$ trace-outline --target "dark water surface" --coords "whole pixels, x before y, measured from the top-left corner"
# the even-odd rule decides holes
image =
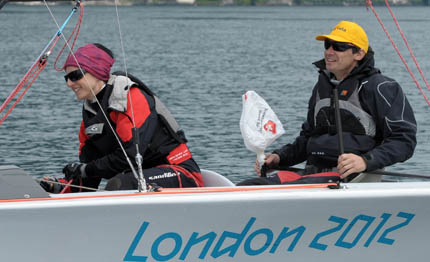
[[[306,114],[307,101],[318,74],[311,63],[323,57],[323,43],[313,40],[317,34],[326,33],[341,20],[353,20],[365,27],[376,54],[376,65],[387,75],[399,81],[413,106],[419,126],[418,145],[412,159],[387,169],[393,171],[430,175],[430,133],[429,108],[372,13],[363,7],[119,7],[121,26],[128,72],[137,75],[162,98],[186,132],[193,155],[202,168],[214,170],[236,182],[253,175],[252,166],[256,155],[245,148],[240,132],[239,123],[242,108],[241,95],[248,90],[254,90],[266,99],[283,123],[287,133],[274,143],[268,151],[292,141],[298,133]],[[81,103],[76,100],[72,91],[66,88],[62,73],[53,70],[53,62],[64,42],[58,42],[48,65],[9,117],[0,127],[0,165],[18,165],[35,177],[59,174],[66,163],[77,160],[78,142],[77,137],[81,114]],[[9,4],[0,11],[0,102],[2,103],[31,65],[58,29],[45,6],[17,6]],[[124,70],[124,57],[121,50],[115,7],[91,6],[85,8],[83,24],[77,46],[93,42],[103,43],[114,51],[118,60],[112,70]],[[393,10],[426,76],[430,78],[430,7],[400,7]],[[408,53],[386,9],[381,7],[377,9],[403,54]],[[60,25],[71,11],[71,6],[53,6],[51,10]],[[67,36],[78,16],[75,16],[65,31]],[[420,77],[411,60],[407,58],[415,75]],[[420,83],[425,90],[424,82],[419,78]]]

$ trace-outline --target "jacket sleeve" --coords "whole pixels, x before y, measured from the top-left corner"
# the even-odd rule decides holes
[[[127,111],[123,113],[122,112],[114,111],[110,112],[109,117],[116,125],[116,132],[127,154],[133,165],[135,165],[136,148],[133,142],[132,128],[134,127],[133,122],[133,115],[135,125],[138,129],[139,139],[139,153],[143,156],[151,140],[157,125],[157,116],[153,99],[142,92],[137,88],[132,88],[130,89],[132,100],[132,105],[129,100],[127,103]],[[130,166],[121,148],[117,147],[116,149],[103,157],[92,161],[87,164],[85,171],[89,177],[100,177],[109,179],[117,174],[126,170],[130,170]]]
[[[307,145],[310,134],[313,130],[314,122],[313,118],[314,112],[315,100],[317,90],[315,86],[313,92],[313,93],[309,100],[308,104],[308,108],[307,119],[302,125],[301,130],[299,135],[292,144],[288,144],[279,149],[272,152],[280,156],[280,164],[280,168],[292,166],[300,163],[306,161],[307,157]]]
[[[391,165],[398,162],[402,162],[412,157],[416,144],[416,137],[417,127],[416,122],[412,108],[398,83],[390,79],[379,79],[379,81],[374,81],[378,84],[371,84],[372,80],[369,80],[368,84],[364,86],[361,96],[364,107],[368,110],[373,117],[376,123],[376,134],[377,146],[370,151],[362,155],[366,162],[367,166],[367,171],[371,171]]]
[[[306,149],[307,145],[308,137],[306,134],[309,125],[307,121],[302,124],[302,129],[299,136],[295,140],[292,144],[285,145],[279,149],[273,151],[274,154],[278,154],[280,157],[280,161],[279,165],[281,168],[286,167],[292,166],[305,161],[307,157],[307,153]]]

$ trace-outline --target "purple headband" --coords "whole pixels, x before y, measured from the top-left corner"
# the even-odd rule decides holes
[[[70,54],[64,65],[64,69],[68,66],[73,66],[80,67],[97,78],[104,81],[108,80],[110,76],[110,70],[115,60],[104,51],[93,44],[88,44],[84,46],[79,48],[74,54],[77,60]]]

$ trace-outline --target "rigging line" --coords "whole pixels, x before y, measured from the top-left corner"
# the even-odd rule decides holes
[[[94,188],[89,187],[81,186],[59,182],[48,180],[42,179],[44,178],[36,178],[34,179],[38,182],[44,181],[49,183],[61,185],[66,186],[82,189],[84,189],[94,191],[104,191],[106,190],[102,190]]]
[[[1,125],[13,109],[21,99],[29,88],[39,75],[46,65],[47,60],[52,51],[53,48],[56,44],[59,38],[62,33],[62,31],[68,23],[75,12],[77,10],[74,8],[69,15],[61,27],[57,25],[58,29],[59,29],[54,35],[45,47],[27,72],[7,98],[1,106],[0,109],[0,114],[12,100],[21,90],[24,86],[28,84],[28,86],[23,90],[21,94],[16,100],[14,104],[10,107],[8,111],[5,115],[0,121],[0,125]],[[33,71],[37,68],[38,67],[37,71]],[[31,80],[29,84],[28,82]]]
[[[90,88],[89,89],[99,108],[101,109],[102,114],[113,134],[118,143],[125,158],[134,176],[138,179],[138,176],[136,171],[122,144],[120,139],[119,139],[118,135],[110,122],[99,101],[94,92],[95,91]],[[79,69],[83,75],[86,82],[89,87],[90,85],[88,79],[85,75],[83,70],[78,61],[72,49],[63,34],[63,39],[64,39],[69,50],[71,55],[77,64]],[[50,13],[52,18],[59,29],[59,26],[56,20],[47,4],[45,0],[44,1],[45,5],[48,9]],[[81,9],[82,8],[83,4],[80,4]],[[79,2],[81,1],[76,1]]]
[[[83,6],[80,5],[80,0],[77,0],[76,3],[76,9],[79,5],[80,9],[80,14],[78,20],[66,43],[69,43],[73,36],[74,35],[76,36],[74,37],[71,49],[73,50],[74,47],[76,43],[80,30],[84,13],[84,9]],[[63,68],[59,68],[57,67],[57,63],[59,60],[65,49],[67,45],[68,44],[64,44],[61,50],[58,54],[56,59],[54,63],[54,67],[56,71],[60,72],[63,71]],[[69,54],[70,56],[70,51]]]
[[[70,186],[73,182],[74,180],[72,179],[68,181],[64,187],[60,192],[60,194],[64,194],[70,187]]]
[[[30,80],[26,80],[26,84],[29,81],[30,81],[30,82],[21,94],[18,97],[12,105],[1,119],[0,122],[1,125],[4,121],[9,115],[13,109],[19,102],[27,91],[37,78],[41,72],[42,72],[46,65],[46,60],[43,61],[42,60],[40,65],[39,65],[37,70],[33,72],[33,69],[31,73],[27,79],[32,79],[31,82]],[[23,88],[21,87],[24,87],[25,84],[24,84],[19,87],[19,90]]]
[[[423,73],[420,66],[419,66],[418,62],[411,49],[409,44],[404,35],[403,31],[402,31],[398,22],[387,0],[385,0],[385,3],[389,11],[400,34],[407,47],[412,58],[421,76],[426,85],[428,90],[430,91],[430,87],[428,83],[426,78]]]
[[[0,113],[6,106],[20,90],[25,84],[28,80],[30,74],[38,64],[41,64],[50,54],[53,48],[58,40],[59,35],[60,35],[62,30],[69,21],[72,15],[73,15],[75,11],[73,9],[71,13],[69,16],[63,24],[61,28],[57,25],[59,29],[54,35],[39,55],[35,61],[27,72],[18,84],[11,94],[0,108]]]
[[[123,56],[124,67],[124,71],[126,75],[127,79],[128,78],[128,74],[127,67],[126,58],[122,33],[120,20],[118,8],[118,0],[115,0],[115,7],[117,19],[118,28],[120,40],[120,43]],[[132,123],[134,128],[136,128],[134,113],[132,101],[130,92],[128,92],[128,98],[130,102]]]
[[[386,28],[381,19],[374,8],[371,0],[366,0],[366,8],[370,7],[375,16],[383,29],[389,40],[393,46],[412,78],[416,85],[419,90],[429,106],[430,106],[430,102],[426,95],[422,89],[415,76],[409,67],[399,50],[397,46],[394,42],[391,36],[388,32]]]
[[[135,161],[137,165],[138,170],[137,174],[133,173],[138,182],[138,189],[140,193],[143,189],[146,193],[146,181],[143,175],[142,164],[143,160],[142,156],[139,151],[139,135],[136,126],[133,106],[131,92],[129,86],[128,95],[128,100],[130,104],[131,117],[132,121],[133,129],[132,127],[133,138],[136,148],[136,152]],[[118,6],[118,2],[119,1],[115,0],[115,5],[119,34],[121,47],[123,55],[125,71],[127,79],[128,79],[127,65],[123,39],[122,34],[121,25],[119,15]]]

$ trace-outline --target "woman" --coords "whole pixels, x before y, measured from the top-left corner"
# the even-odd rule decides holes
[[[105,190],[113,190],[136,189],[138,185],[137,179],[131,171],[130,161],[137,171],[135,158],[138,152],[143,158],[142,166],[144,177],[148,183],[153,183],[162,187],[190,187],[203,186],[200,170],[187,147],[184,133],[175,126],[176,122],[165,107],[151,91],[138,79],[130,75],[110,74],[111,68],[115,60],[112,52],[101,44],[88,44],[78,49],[74,54],[68,57],[64,66],[66,84],[75,94],[78,100],[83,100],[83,119],[81,123],[79,137],[80,144],[79,157],[80,162],[66,165],[63,170],[66,177],[59,182],[65,182],[73,179],[73,184],[94,188],[98,188],[102,178],[109,179]],[[42,181],[42,185],[48,192],[60,192],[64,186],[57,186],[52,183]],[[82,191],[73,187],[69,192]],[[139,151],[135,150],[137,142]]]

